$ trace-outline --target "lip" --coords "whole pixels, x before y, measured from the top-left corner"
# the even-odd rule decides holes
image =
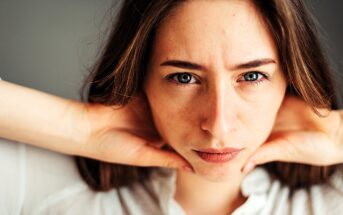
[[[239,152],[243,150],[244,149],[230,148],[217,149],[213,148],[205,148],[207,149],[194,150],[199,157],[205,161],[213,163],[222,163],[230,161],[234,159],[239,153]]]

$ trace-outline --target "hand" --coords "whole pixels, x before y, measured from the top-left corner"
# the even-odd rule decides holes
[[[0,80],[0,137],[32,145],[65,154],[82,156],[115,163],[143,166],[156,166],[182,168],[183,166],[192,168],[184,159],[175,152],[162,150],[164,144],[154,126],[148,105],[144,96],[137,97],[129,104],[121,108],[117,107],[111,107],[98,104],[88,104],[73,100],[63,98],[8,82]]]
[[[302,163],[321,166],[343,163],[343,141],[342,114],[338,111],[318,110],[322,116],[318,116],[309,105],[300,99],[295,97],[285,97],[279,111],[271,134],[265,143],[258,148],[249,158],[243,168],[243,172],[249,172],[257,165],[275,161]]]
[[[83,156],[89,157],[108,162],[116,163],[139,166],[158,166],[172,168],[181,168],[188,171],[192,170],[191,165],[179,155],[165,144],[162,141],[154,125],[146,99],[142,97],[136,97],[128,104],[123,107],[112,107],[96,104],[90,104],[86,109],[86,118],[90,125],[90,134],[84,145]],[[163,146],[168,150],[162,149]]]

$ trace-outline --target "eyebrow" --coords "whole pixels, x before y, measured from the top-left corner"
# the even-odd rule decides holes
[[[206,68],[204,66],[194,63],[186,61],[178,60],[169,60],[159,64],[162,66],[172,66],[181,68],[185,69],[196,70],[206,70]],[[247,69],[255,68],[263,65],[275,63],[274,64],[277,62],[273,59],[269,58],[263,58],[261,59],[257,59],[239,64],[233,66],[232,70]]]

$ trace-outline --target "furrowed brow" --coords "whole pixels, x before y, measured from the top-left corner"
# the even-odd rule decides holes
[[[159,64],[162,66],[172,66],[185,69],[196,70],[206,70],[206,68],[204,66],[191,62],[180,60],[169,60]],[[270,64],[274,64],[277,62],[273,59],[269,58],[264,58],[262,59],[257,59],[243,63],[233,66],[232,70],[249,69],[254,68],[265,65]]]
[[[249,69],[254,68],[265,65],[270,64],[274,64],[277,62],[273,59],[269,58],[265,58],[261,59],[258,59],[247,62],[233,66],[233,68],[232,70]]]
[[[159,64],[162,66],[172,66],[181,68],[185,69],[196,70],[204,70],[206,69],[202,66],[198,64],[186,61],[178,60],[169,60]]]

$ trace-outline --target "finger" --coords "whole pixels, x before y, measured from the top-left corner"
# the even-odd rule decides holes
[[[250,172],[255,166],[264,164],[269,162],[278,161],[288,162],[292,162],[298,153],[296,149],[292,143],[286,139],[284,138],[277,138],[265,143],[261,146],[250,156],[245,164],[242,169],[243,172]]]
[[[252,155],[250,159],[255,161],[256,165],[259,165],[274,161],[289,161],[287,156],[286,155],[286,151],[290,154],[295,154],[291,152],[292,147],[291,144],[287,141],[283,139],[277,139],[264,144]]]
[[[157,166],[171,168],[176,168],[183,169],[188,171],[192,171],[192,168],[187,161],[174,151],[168,151],[162,150],[158,148],[149,146],[150,145],[146,145],[141,151],[144,152],[144,156],[141,156],[137,161],[138,164],[142,166]]]
[[[129,132],[117,131],[113,131],[108,137],[104,137],[100,142],[96,143],[92,148],[97,150],[91,150],[95,152],[90,157],[96,158],[103,161],[137,166],[156,166],[172,168],[181,168],[185,170],[192,169],[188,162],[184,159],[178,154],[174,151],[168,151],[160,149],[165,145],[160,142],[154,142],[148,141],[138,136],[133,135]]]

